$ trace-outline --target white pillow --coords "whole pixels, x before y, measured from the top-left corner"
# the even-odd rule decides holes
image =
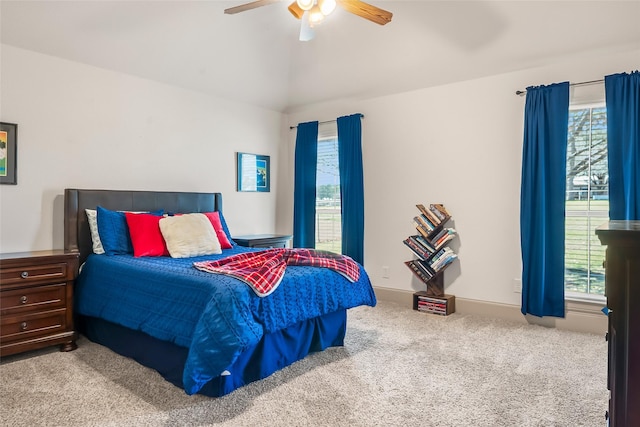
[[[97,219],[97,211],[90,209],[85,209],[89,225],[92,242],[93,252],[96,254],[104,254],[105,252],[101,242],[98,230]]]
[[[196,256],[222,253],[222,249],[211,221],[204,214],[198,213],[185,214],[167,217],[160,220],[159,225],[170,255],[174,258],[183,258]]]

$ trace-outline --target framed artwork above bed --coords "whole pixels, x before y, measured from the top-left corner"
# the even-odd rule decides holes
[[[237,191],[242,192],[270,192],[270,157],[266,155],[261,155],[237,152]]]

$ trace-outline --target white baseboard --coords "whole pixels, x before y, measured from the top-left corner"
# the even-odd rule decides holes
[[[456,297],[455,305],[456,313],[467,314],[504,319],[516,322],[533,324],[565,330],[598,334],[604,335],[607,330],[608,321],[606,316],[600,311],[604,304],[600,303],[570,301],[566,302],[565,318],[544,317],[540,318],[530,315],[521,315],[520,306],[493,302],[468,299]],[[389,301],[412,308],[413,304],[413,292],[410,291],[379,287],[374,287],[377,298],[382,301]]]

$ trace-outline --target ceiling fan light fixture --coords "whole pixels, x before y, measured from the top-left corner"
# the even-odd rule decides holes
[[[308,11],[312,9],[315,3],[315,0],[296,0],[296,2],[301,9],[305,11]]]
[[[317,25],[321,23],[323,20],[325,16],[322,12],[319,6],[316,3],[309,12],[309,21],[311,26]]]
[[[321,11],[324,16],[328,16],[330,14],[335,10],[336,6],[336,0],[318,0],[318,4]]]
[[[304,11],[301,21],[301,26],[299,38],[300,41],[311,41],[314,37],[314,31],[310,24],[309,19],[309,11]]]

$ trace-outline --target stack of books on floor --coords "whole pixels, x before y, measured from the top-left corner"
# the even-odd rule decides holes
[[[427,295],[424,291],[415,293],[414,309],[424,312],[441,315],[448,315],[455,312],[455,297],[452,295],[444,295],[440,297],[434,297]]]

